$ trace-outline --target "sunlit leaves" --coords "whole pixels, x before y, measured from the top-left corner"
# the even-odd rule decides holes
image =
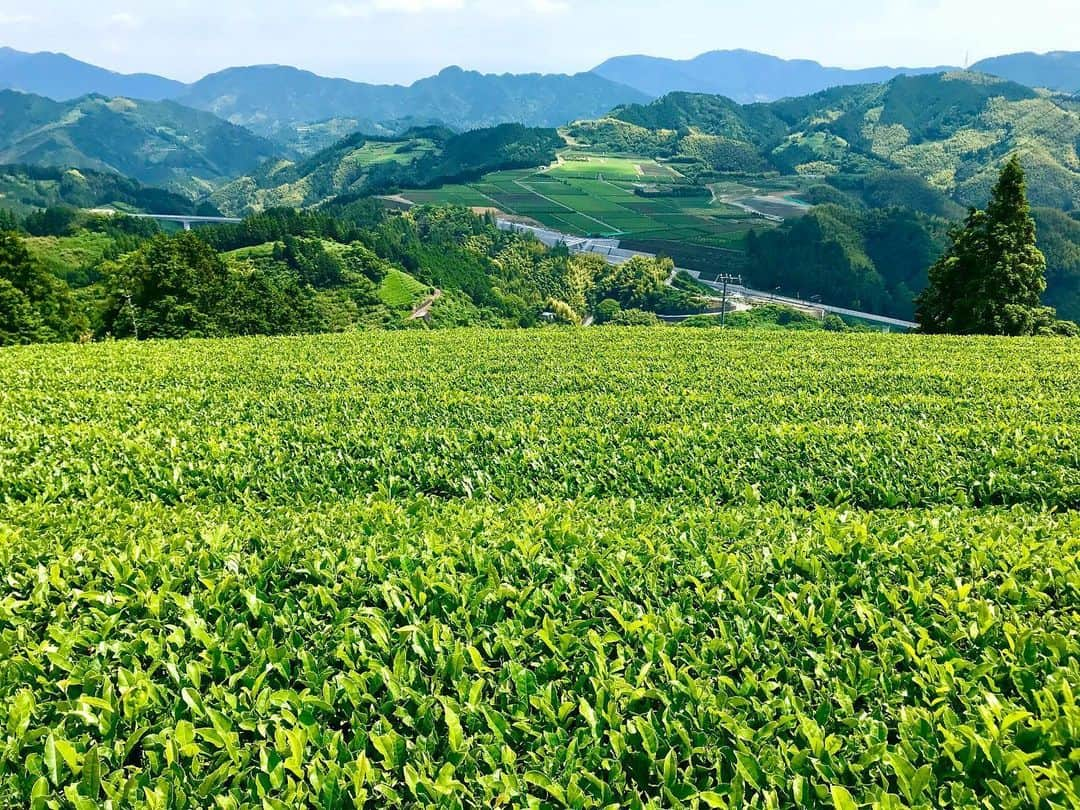
[[[1069,807],[1077,802],[1080,525],[1076,516],[1080,360],[1065,344],[829,337],[706,337],[671,332],[413,335],[23,350],[0,355],[0,798],[15,806],[191,808],[394,807],[984,808]]]

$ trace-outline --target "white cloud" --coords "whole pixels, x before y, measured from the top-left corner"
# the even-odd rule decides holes
[[[108,18],[108,25],[118,28],[133,29],[138,27],[142,24],[142,20],[130,12],[119,12],[112,15]]]
[[[357,3],[337,3],[329,7],[328,14],[335,17],[349,18],[366,17],[379,13],[417,14],[435,11],[457,11],[465,8],[465,0],[369,0],[369,2]]]
[[[570,11],[570,4],[565,0],[531,0],[528,4],[536,13],[543,14],[560,14]]]
[[[405,14],[412,15],[433,12],[445,12],[470,11],[498,17],[517,16],[528,14],[546,15],[563,13],[570,9],[568,0],[520,0],[513,2],[501,0],[366,0],[362,2],[338,2],[325,9],[328,16],[342,18],[364,18],[379,14]]]
[[[0,25],[18,25],[27,24],[35,22],[35,18],[33,16],[25,14],[8,14],[0,11]]]

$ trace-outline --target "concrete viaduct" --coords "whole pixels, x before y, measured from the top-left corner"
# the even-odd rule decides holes
[[[128,217],[155,220],[161,222],[172,222],[182,224],[184,230],[190,231],[193,225],[206,224],[238,224],[244,221],[240,218],[217,216],[173,215],[151,214],[127,214]]]

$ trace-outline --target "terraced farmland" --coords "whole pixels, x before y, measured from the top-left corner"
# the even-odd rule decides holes
[[[1066,808],[1078,803],[1080,716],[1074,694],[1080,675],[1080,358],[1070,341],[939,339],[858,335],[727,334],[671,329],[361,334],[312,338],[19,348],[0,351],[0,804],[21,807],[457,807]]]
[[[450,202],[476,207],[494,207],[508,214],[533,219],[548,227],[579,235],[620,236],[642,238],[663,233],[675,240],[708,242],[718,234],[745,233],[752,218],[744,211],[705,198],[644,197],[634,194],[637,187],[671,187],[685,181],[671,168],[647,159],[573,155],[542,171],[521,170],[497,172],[469,185],[448,186],[435,190],[405,191],[404,196],[417,203]]]

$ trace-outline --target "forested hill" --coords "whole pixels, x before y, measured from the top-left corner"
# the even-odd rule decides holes
[[[116,172],[148,184],[184,191],[190,196],[205,194],[223,181],[252,170],[282,151],[270,142],[208,113],[194,110],[172,102],[151,102],[91,95],[71,102],[57,102],[43,97],[11,91],[0,91],[0,164],[26,164]]]
[[[582,146],[658,156],[705,156],[718,171],[745,171],[749,168],[810,175],[863,174],[878,170],[900,169],[913,173],[966,205],[983,203],[1001,162],[1013,152],[1020,154],[1029,178],[1034,203],[1064,209],[1080,207],[1080,115],[1075,107],[1018,84],[970,72],[948,74],[898,77],[887,83],[836,88],[810,96],[765,104],[740,105],[723,97],[676,93],[647,105],[627,105],[614,110],[607,119],[573,124],[569,133]]]
[[[110,208],[120,211],[172,214],[213,214],[217,212],[206,204],[199,205],[187,197],[158,188],[145,186],[136,181],[111,172],[98,172],[93,170],[17,165],[0,165],[0,209],[22,216],[37,210],[62,207],[80,209]]]
[[[534,167],[552,162],[565,142],[555,129],[530,128],[515,124],[504,125],[457,134],[443,127],[416,128],[398,137],[383,137],[360,134],[351,136],[309,158],[296,162],[285,160],[268,163],[251,175],[239,179],[215,192],[211,198],[222,211],[237,214],[281,206],[309,206],[340,195],[360,195],[381,193],[404,187],[425,187],[480,177],[484,173],[504,169]]]

